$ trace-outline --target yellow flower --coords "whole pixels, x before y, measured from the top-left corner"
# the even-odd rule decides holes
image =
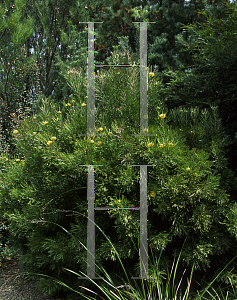
[[[83,108],[85,106],[87,105],[84,103],[82,103]]]
[[[75,102],[75,100],[72,100],[72,102]]]
[[[33,132],[33,136],[37,134],[37,132]]]
[[[102,144],[101,140],[99,143],[98,141],[98,145]]]
[[[148,143],[148,147],[153,146],[155,144],[151,142],[152,143]]]
[[[16,159],[16,161],[20,161],[20,159]]]
[[[155,82],[155,85],[158,85],[158,82]]]
[[[61,111],[58,111],[58,113],[61,113]]]
[[[165,144],[160,144],[160,147],[165,147]]]
[[[52,141],[48,141],[47,144],[47,145],[51,145],[53,142]]]
[[[107,133],[110,135],[112,135],[112,132]]]
[[[185,169],[188,171],[191,169],[189,167]]]
[[[88,98],[88,96],[85,96],[85,98]]]
[[[74,73],[72,72],[74,71],[70,70],[66,73],[69,74]]]
[[[157,109],[160,109],[160,107],[157,107]]]
[[[13,133],[16,134],[18,133],[18,130],[14,130]]]
[[[51,140],[56,140],[56,137],[52,136],[54,137],[51,137]]]
[[[164,118],[167,116],[165,114],[162,114],[158,116],[163,119]]]
[[[48,121],[44,121],[43,124],[44,125],[48,124]]]
[[[153,77],[154,76],[156,75],[152,72],[150,72],[149,75]]]
[[[152,191],[150,194],[151,197],[155,197],[156,194],[155,191]]]
[[[169,146],[174,146],[173,143],[168,143]]]
[[[99,131],[103,131],[103,128],[101,127],[97,130]]]
[[[94,143],[94,141],[92,140],[89,142]]]
[[[72,104],[68,103],[64,106],[68,107],[66,106],[72,106],[70,105]]]

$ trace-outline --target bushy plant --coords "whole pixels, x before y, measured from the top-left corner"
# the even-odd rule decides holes
[[[1,174],[1,215],[9,221],[11,232],[11,245],[16,249],[23,248],[24,269],[31,273],[39,273],[54,277],[55,281],[49,279],[41,278],[39,286],[42,291],[52,294],[68,290],[58,284],[58,280],[77,289],[78,280],[62,268],[67,268],[75,272],[81,270],[86,273],[87,252],[78,243],[78,238],[85,246],[87,238],[87,221],[77,213],[87,214],[88,207],[87,196],[87,165],[103,165],[94,168],[95,182],[95,207],[139,207],[140,185],[140,171],[138,165],[155,165],[148,168],[148,244],[157,256],[163,248],[164,254],[160,263],[161,269],[167,269],[180,249],[185,238],[187,242],[181,257],[182,265],[191,270],[191,265],[197,272],[197,280],[203,277],[203,270],[208,278],[217,270],[228,262],[236,248],[235,221],[231,217],[226,221],[226,215],[229,208],[228,195],[221,185],[221,172],[226,166],[222,150],[221,137],[214,133],[208,135],[204,124],[198,124],[202,142],[190,139],[177,128],[178,124],[174,119],[175,113],[169,113],[164,105],[156,97],[155,89],[160,87],[156,84],[154,71],[149,73],[149,84],[154,92],[149,100],[150,106],[156,108],[149,120],[149,133],[156,136],[131,136],[139,133],[135,110],[139,118],[139,102],[135,95],[129,99],[125,98],[132,92],[131,85],[135,88],[136,75],[129,75],[136,69],[126,68],[128,84],[120,83],[122,92],[116,82],[124,82],[125,72],[122,68],[105,72],[102,83],[99,87],[103,106],[96,105],[95,136],[80,136],[87,132],[87,100],[78,96],[68,98],[61,104],[51,103],[49,99],[42,99],[42,105],[38,113],[24,121],[18,131],[14,133],[18,156],[7,160],[3,157],[5,171]],[[95,211],[95,221],[109,237],[124,263],[127,273],[135,277],[139,275],[139,259],[134,245],[139,241],[139,211],[111,209],[107,211]],[[118,260],[110,243],[100,232],[96,231],[95,238],[97,264],[108,268],[112,278],[123,274]],[[74,236],[62,233],[54,223],[63,227]],[[121,114],[113,113],[120,106]],[[87,280],[80,282],[84,287],[88,284]],[[191,131],[196,125],[189,123]],[[111,86],[111,93],[104,97]],[[79,69],[76,74],[83,76]],[[106,111],[111,118],[106,119]],[[86,85],[80,95],[85,93]],[[75,78],[68,76],[69,81]]]
[[[85,274],[81,271],[78,273],[66,268],[64,269],[76,275],[80,278],[83,276],[87,278],[96,287],[97,291],[96,293],[94,288],[92,290],[80,285],[81,291],[75,290],[60,280],[56,280],[58,284],[63,286],[80,295],[84,298],[88,299],[96,299],[97,296],[103,299],[117,299],[121,300],[130,299],[157,299],[161,300],[166,299],[193,299],[197,300],[206,299],[221,299],[219,298],[228,299],[236,299],[236,291],[229,276],[227,276],[232,289],[231,293],[225,291],[219,287],[216,291],[212,286],[213,284],[229,265],[236,259],[237,255],[216,275],[211,280],[206,286],[205,289],[190,293],[190,288],[191,288],[194,266],[192,266],[190,277],[187,281],[186,289],[184,290],[180,289],[180,288],[186,269],[183,272],[181,279],[176,277],[177,270],[179,262],[186,239],[186,237],[175,265],[175,257],[173,262],[170,274],[160,270],[159,265],[163,248],[162,249],[158,259],[154,260],[153,252],[152,255],[153,260],[150,264],[152,271],[150,274],[152,278],[146,273],[144,278],[140,279],[140,284],[133,280],[133,283],[130,282],[130,279],[124,267],[119,255],[110,240],[99,226],[94,223],[94,224],[103,234],[112,247],[123,269],[127,284],[123,279],[115,282],[106,271],[103,267],[98,266],[104,275],[101,279],[105,283],[99,284]],[[39,275],[45,278],[51,278],[50,276],[43,274],[36,274],[34,275]],[[57,224],[61,229],[71,235],[71,233],[61,226]],[[82,243],[78,241],[87,251],[89,249]],[[91,294],[95,295],[95,298],[92,297]],[[206,298],[208,296],[212,296],[210,297]]]

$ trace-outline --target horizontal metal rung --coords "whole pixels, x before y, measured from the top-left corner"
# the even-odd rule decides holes
[[[120,207],[122,208],[119,207],[115,208],[105,207],[101,207],[99,208],[93,208],[96,210],[128,210],[126,209],[133,210],[140,210],[140,207],[132,207],[124,208]]]

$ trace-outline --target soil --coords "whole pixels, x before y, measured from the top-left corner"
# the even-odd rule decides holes
[[[22,278],[19,273],[19,266],[18,257],[15,258],[5,261],[0,263],[0,300],[65,300],[65,298],[58,298],[60,297],[55,298],[48,296],[37,289],[37,281]],[[83,299],[81,298],[75,297],[75,299]]]

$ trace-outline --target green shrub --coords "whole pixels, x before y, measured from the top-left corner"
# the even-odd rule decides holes
[[[226,169],[221,131],[204,131],[211,123],[212,112],[206,112],[211,116],[208,124],[193,124],[189,121],[190,131],[195,130],[193,126],[198,126],[199,138],[188,138],[185,132],[180,131],[179,124],[174,118],[179,112],[167,112],[164,104],[157,101],[155,92],[151,97],[149,106],[157,109],[149,123],[149,133],[156,136],[130,136],[139,133],[134,112],[139,112],[139,102],[134,101],[132,109],[126,110],[126,105],[120,103],[121,95],[119,89],[113,88],[111,79],[116,69],[107,72],[100,87],[102,96],[110,88],[106,81],[111,83],[111,92],[102,105],[97,105],[96,113],[95,132],[102,136],[83,137],[87,129],[87,106],[81,106],[87,99],[69,98],[62,104],[50,103],[50,99],[42,99],[41,111],[23,122],[15,140],[18,151],[18,157],[10,158],[2,155],[3,172],[1,178],[1,215],[9,221],[11,246],[15,249],[23,249],[24,269],[28,272],[46,274],[64,282],[77,290],[78,281],[73,274],[69,274],[62,268],[67,268],[76,272],[80,270],[86,273],[87,252],[78,243],[78,239],[86,245],[87,235],[87,220],[77,213],[87,215],[87,167],[82,165],[103,165],[94,168],[95,182],[95,207],[138,207],[140,192],[140,169],[134,165],[156,165],[148,168],[148,199],[149,203],[148,224],[148,245],[157,256],[163,247],[164,253],[160,266],[164,270],[172,263],[174,255],[180,251],[183,241],[187,237],[187,244],[182,253],[181,260],[184,266],[201,272],[196,279],[203,278],[203,271],[211,270],[204,276],[207,281],[212,273],[225,265],[233,255],[236,245],[235,220],[230,215],[226,222],[227,212],[231,206],[226,191],[221,186],[222,170]],[[139,211],[121,210],[95,211],[95,223],[99,225],[110,238],[124,263],[128,274],[135,277],[139,275],[139,258],[133,243],[139,242]],[[96,231],[95,238],[97,264],[108,268],[111,278],[123,272],[110,244],[101,233]],[[52,294],[68,290],[54,281],[41,278],[39,286],[42,291]],[[127,72],[127,85],[123,86],[125,98],[130,83],[128,79],[136,80],[129,74],[135,71],[130,68]],[[69,236],[52,223],[57,223],[75,236]],[[150,87],[155,91],[155,77],[149,76]],[[122,114],[113,114],[119,105]],[[104,119],[107,108],[110,118]],[[79,283],[85,286],[89,283],[85,281]],[[125,73],[119,79],[124,80]],[[112,94],[114,102],[110,99]]]

